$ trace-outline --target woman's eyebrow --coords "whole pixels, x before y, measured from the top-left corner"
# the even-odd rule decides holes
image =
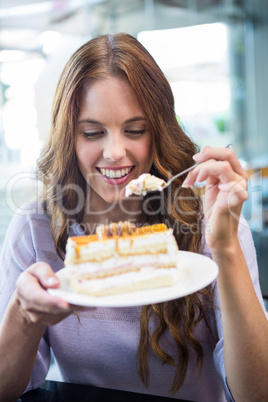
[[[78,120],[78,124],[87,123],[103,125],[105,124],[101,122],[93,119],[84,119],[79,121]],[[138,117],[135,117],[128,119],[123,123],[126,124],[138,121],[146,121],[146,118],[137,116]]]
[[[144,117],[134,117],[132,118],[131,118],[125,121],[124,123],[127,124],[125,123],[130,123],[138,121],[146,121],[146,118]]]
[[[78,124],[85,123],[100,124],[100,125],[104,124],[99,121],[92,119],[84,119],[77,122],[79,123]]]

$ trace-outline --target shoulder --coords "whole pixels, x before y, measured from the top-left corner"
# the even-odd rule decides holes
[[[28,237],[32,237],[42,232],[42,230],[50,228],[50,220],[49,216],[45,213],[41,202],[35,200],[35,202],[23,204],[20,208],[17,209],[12,218],[6,234],[6,241],[13,241],[21,242],[22,238]],[[13,246],[15,245],[13,242]]]
[[[33,222],[38,225],[43,223],[45,224],[49,224],[50,222],[50,218],[45,212],[43,207],[43,203],[40,201],[36,200],[36,201],[30,203],[26,203],[24,204],[16,210],[14,214],[11,222],[14,224],[23,226],[28,223],[29,224]]]
[[[52,261],[57,261],[58,259],[53,240],[51,228],[51,219],[45,212],[41,202],[37,201],[36,202],[28,203],[22,206],[15,212],[8,228],[3,246],[3,254],[9,255],[9,258],[16,259],[19,265],[28,265],[38,261],[45,261],[51,264]],[[23,260],[26,263],[22,264]]]

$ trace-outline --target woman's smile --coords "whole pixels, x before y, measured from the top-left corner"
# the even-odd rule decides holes
[[[101,174],[106,181],[112,184],[121,184],[128,180],[130,173],[136,168],[133,166],[131,167],[115,167],[117,168],[111,167],[104,167],[106,168],[97,167],[97,169]]]

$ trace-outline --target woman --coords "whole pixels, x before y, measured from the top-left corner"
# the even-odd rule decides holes
[[[0,336],[1,379],[0,400],[15,400],[23,391],[37,387],[44,381],[50,362],[49,348],[52,347],[65,381],[88,384],[184,399],[205,401],[242,400],[263,400],[268,393],[267,383],[268,365],[267,319],[265,315],[259,287],[255,254],[249,229],[243,221],[239,223],[241,208],[247,197],[247,178],[232,150],[208,147],[196,155],[196,147],[178,125],[174,111],[174,101],[169,84],[152,58],[137,40],[126,34],[115,34],[93,39],[76,51],[67,64],[60,78],[54,102],[50,137],[38,162],[38,174],[44,185],[44,193],[38,203],[28,206],[28,214],[16,214],[9,229],[3,249],[1,276],[1,310],[3,317]],[[60,286],[55,272],[62,268],[67,236],[95,232],[97,224],[114,222],[129,220],[139,225],[161,221],[173,228],[180,249],[211,255],[219,267],[218,280],[205,290],[181,299],[146,307],[81,309],[47,293],[46,289]],[[147,171],[165,179],[193,164],[193,159],[201,163],[182,182],[179,178],[167,192],[161,193],[161,197],[125,198],[124,194],[127,183]],[[192,187],[196,181],[206,181],[206,190],[203,203]]]

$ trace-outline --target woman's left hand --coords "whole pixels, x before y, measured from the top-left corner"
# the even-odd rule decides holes
[[[206,240],[211,249],[215,249],[224,248],[232,245],[234,240],[237,239],[237,229],[240,215],[243,203],[248,197],[247,187],[248,183],[248,176],[241,166],[232,149],[224,148],[214,148],[207,146],[199,153],[194,156],[195,161],[202,162],[195,169],[191,170],[183,184],[184,187],[190,187],[196,182],[201,182],[206,181],[206,188],[204,200],[204,212],[206,220]]]

